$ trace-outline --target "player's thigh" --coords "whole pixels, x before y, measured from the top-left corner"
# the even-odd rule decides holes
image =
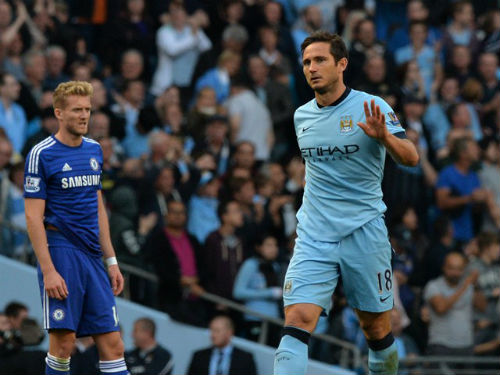
[[[285,307],[285,326],[291,326],[300,328],[309,332],[313,332],[318,322],[320,316],[323,311],[323,307],[315,304],[309,303],[299,303],[291,305]]]
[[[92,335],[97,347],[99,354],[99,358],[104,361],[115,360],[123,357],[124,353],[124,345],[121,336],[120,332],[114,331],[100,334]]]
[[[337,284],[339,273],[337,254],[338,243],[316,241],[300,231],[294,247],[294,253],[286,273],[283,291],[284,303],[285,307],[299,304],[314,304],[327,312],[331,309],[332,294]]]
[[[73,350],[75,343],[76,339],[76,335],[74,331],[69,330],[65,329],[53,329],[49,331],[49,353],[54,356],[58,358],[68,358],[71,354]]]
[[[82,315],[77,332],[79,336],[84,336],[119,331],[119,320],[114,297],[109,278],[100,258],[88,256],[86,265],[87,269],[87,284],[85,298],[82,310]]]
[[[361,311],[374,312],[382,312],[392,309],[393,305],[392,280],[392,269],[391,265],[392,249],[388,239],[387,232],[383,218],[381,217],[369,222],[342,240],[339,251],[341,255],[340,266],[345,294],[350,306]]]
[[[38,266],[38,278],[41,297],[42,301],[43,319],[44,329],[67,329],[76,331],[80,320],[84,297],[84,287],[85,281],[80,268],[81,254],[77,249],[66,247],[54,247],[50,246],[49,250],[54,267],[64,280],[68,289],[68,295],[65,299],[61,300],[49,297],[45,289],[42,272]]]
[[[383,338],[391,332],[391,313],[392,309],[387,311],[375,313],[373,312],[362,311],[357,309],[354,309],[359,319],[360,325],[367,339],[372,340],[378,340]]]

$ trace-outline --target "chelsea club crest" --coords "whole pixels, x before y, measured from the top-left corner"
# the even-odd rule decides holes
[[[99,165],[96,159],[95,158],[91,158],[90,161],[90,165],[93,170],[96,171],[99,169]]]
[[[353,129],[353,124],[352,117],[351,115],[347,115],[345,116],[341,116],[340,119],[340,133],[343,134],[351,132]]]

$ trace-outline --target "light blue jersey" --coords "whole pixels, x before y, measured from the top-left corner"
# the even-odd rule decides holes
[[[386,151],[384,146],[378,141],[366,135],[356,123],[366,121],[364,110],[364,102],[374,100],[385,116],[387,127],[390,133],[404,135],[404,130],[391,107],[381,98],[359,91],[347,88],[343,95],[332,105],[320,108],[315,98],[297,109],[294,118],[295,129],[301,153],[306,165],[306,183],[302,206],[297,214],[298,224],[298,231],[302,231],[318,241],[334,242],[339,241],[386,211],[386,207],[382,199],[381,183],[383,175]]]

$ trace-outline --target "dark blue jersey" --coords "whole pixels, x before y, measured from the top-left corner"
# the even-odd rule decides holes
[[[44,199],[46,204],[44,218],[44,224],[56,226],[69,243],[94,255],[101,256],[99,240],[98,209],[97,191],[101,188],[102,152],[100,145],[95,141],[84,137],[81,144],[76,147],[67,146],[52,136],[33,147],[26,159],[24,194],[25,198],[35,198]]]

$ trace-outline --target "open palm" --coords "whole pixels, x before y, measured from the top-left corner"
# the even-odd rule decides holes
[[[366,100],[364,103],[364,108],[366,120],[366,123],[358,122],[357,125],[369,136],[376,139],[383,139],[387,136],[388,132],[385,121],[385,115],[380,111],[380,107],[377,105],[375,105],[375,101],[372,99],[370,103],[371,111]]]

